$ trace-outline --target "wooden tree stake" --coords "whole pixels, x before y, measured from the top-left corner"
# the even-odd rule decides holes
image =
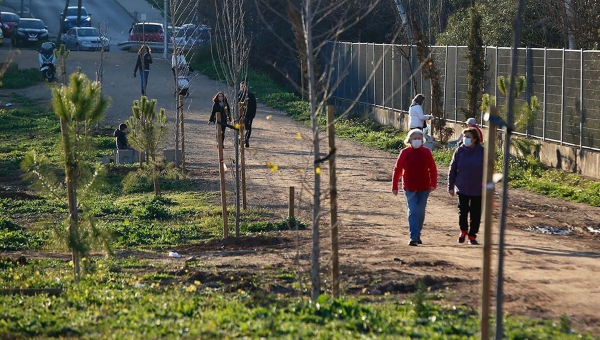
[[[331,229],[332,255],[332,293],[334,298],[339,297],[339,266],[338,243],[338,230],[337,207],[337,196],[336,159],[335,132],[335,125],[334,127],[335,118],[334,114],[335,108],[333,105],[328,105],[327,116],[328,136],[330,157],[329,158],[329,170],[330,192],[330,207]]]

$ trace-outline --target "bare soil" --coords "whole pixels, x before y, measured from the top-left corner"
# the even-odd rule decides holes
[[[446,193],[446,168],[440,168],[438,188],[429,199],[421,247],[407,247],[408,233],[404,198],[391,195],[391,173],[397,155],[365,147],[344,139],[337,139],[337,171],[339,198],[339,242],[343,292],[347,294],[379,294],[390,292],[400,295],[414,291],[416,282],[423,281],[434,290],[445,289],[445,299],[452,304],[463,304],[478,308],[480,301],[483,246],[460,245],[456,241],[458,234],[457,201]],[[510,190],[505,241],[506,245],[504,273],[504,310],[510,314],[555,319],[564,314],[570,316],[576,328],[600,334],[600,234],[588,232],[587,227],[600,228],[600,208],[550,198],[519,190]],[[246,152],[248,205],[252,208],[265,208],[287,216],[289,187],[296,187],[296,213],[304,221],[312,221],[312,194],[314,178],[310,129],[294,121],[281,112],[259,105],[250,147]],[[221,269],[209,281],[222,282],[225,277],[245,277],[250,273],[271,272],[280,268],[296,269],[306,282],[310,269],[311,231],[288,231],[265,237],[244,237],[183,246],[176,250],[184,257],[172,260],[163,253],[124,252],[122,256],[131,255],[183,264],[189,256]],[[226,88],[218,82],[197,75],[191,82],[191,95],[185,102],[185,136],[186,166],[191,175],[202,180],[208,189],[218,189],[218,157],[213,126],[207,125],[213,94]],[[139,78],[133,78],[134,53],[110,52],[104,64],[104,92],[113,99],[106,120],[107,125],[115,126],[130,116],[132,100],[140,98]],[[148,96],[158,99],[158,106],[165,107],[170,121],[174,123],[173,81],[169,63],[156,55],[149,79]],[[325,289],[330,289],[330,241],[328,225],[328,167],[324,164],[322,179],[321,259]],[[72,52],[69,58],[69,73],[79,66],[92,78],[100,58],[98,53]],[[5,104],[13,92],[48,101],[50,92],[42,85],[18,91],[0,90],[1,99]],[[568,235],[548,235],[529,232],[523,229],[531,226],[546,226],[572,230]],[[24,51],[17,59],[21,67],[37,67],[36,52]],[[493,273],[497,270],[498,214],[496,210],[493,228]],[[234,155],[232,132],[228,131],[225,150],[227,164]],[[229,202],[233,203],[233,179],[228,174]],[[61,254],[26,253],[26,257],[65,256]],[[278,170],[272,173],[265,162],[277,163]],[[205,282],[207,273],[194,273]],[[6,50],[1,50],[0,57],[7,60]],[[173,137],[166,148],[173,148]],[[285,282],[273,289],[283,289]],[[322,142],[320,150],[328,150]]]

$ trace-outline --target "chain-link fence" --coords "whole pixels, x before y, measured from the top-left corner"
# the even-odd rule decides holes
[[[516,105],[522,105],[532,96],[537,96],[541,107],[535,111],[535,121],[525,129],[515,133],[572,146],[600,151],[600,51],[519,48],[518,75],[526,76],[527,90],[516,101]],[[341,100],[357,101],[360,107],[370,106],[406,112],[416,91],[430,97],[430,83],[422,77],[419,64],[414,57],[414,48],[406,45],[330,42],[328,48],[335,60],[333,78],[338,85],[334,90],[334,97]],[[443,89],[443,110],[445,118],[450,121],[461,122],[466,121],[463,109],[467,109],[467,48],[460,46],[432,46],[431,50],[433,66],[438,68]],[[485,93],[495,97],[499,106],[503,106],[507,98],[498,89],[498,76],[510,76],[511,49],[506,47],[485,47],[486,71]],[[429,112],[429,104],[426,100],[424,111]],[[411,78],[411,74],[415,74],[415,82]]]

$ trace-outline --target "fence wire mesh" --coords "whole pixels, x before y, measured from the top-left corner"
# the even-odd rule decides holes
[[[600,149],[600,51],[520,48],[519,52],[518,75],[526,77],[527,90],[517,98],[516,105],[524,105],[533,96],[537,96],[540,106],[535,112],[535,119],[530,125],[515,132],[536,138],[593,149]],[[331,42],[329,48],[337,59],[333,78],[340,83],[333,93],[336,98],[351,101],[357,100],[362,111],[371,106],[403,111],[408,110],[412,97],[417,93],[422,93],[430,99],[431,83],[422,76],[420,64],[416,60],[414,47],[403,45]],[[432,65],[438,70],[443,88],[443,110],[445,118],[450,121],[462,122],[466,120],[464,111],[467,107],[467,48],[463,46],[432,46],[431,51]],[[512,51],[509,47],[485,47],[486,66],[484,92],[496,98],[497,105],[505,109],[506,97],[499,89],[497,80],[499,76],[509,77]],[[423,108],[427,113],[430,109],[430,104],[427,100]]]

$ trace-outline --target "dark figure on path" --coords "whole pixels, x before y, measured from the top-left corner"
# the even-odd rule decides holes
[[[114,135],[116,143],[116,148],[120,150],[132,150],[132,149],[128,144],[126,133],[127,133],[127,126],[125,123],[121,123],[123,124],[120,124],[118,129],[114,131]]]
[[[475,245],[479,243],[476,239],[480,224],[482,205],[482,190],[484,159],[484,148],[481,144],[480,135],[477,129],[472,127],[463,130],[463,145],[457,148],[454,153],[451,163],[448,175],[448,192],[451,196],[455,196],[455,186],[458,199],[460,235],[458,239],[458,243],[464,243],[468,233],[469,243]]]
[[[142,45],[138,52],[136,64],[134,70],[134,77],[136,77],[138,68],[140,72],[141,90],[141,94],[146,95],[147,84],[148,82],[148,78],[150,70],[150,65],[153,61],[152,62],[151,50],[148,46]]]
[[[209,124],[213,123],[214,124],[217,120],[216,114],[219,114],[219,118],[221,123],[222,134],[222,138],[221,142],[223,142],[225,137],[225,130],[227,126],[226,123],[231,121],[231,114],[229,105],[226,97],[223,92],[218,92],[213,99],[213,105],[211,115],[209,120]]]
[[[238,101],[244,103],[244,111],[243,116],[244,126],[246,130],[245,135],[245,146],[249,148],[249,141],[252,131],[252,124],[254,117],[255,119],[257,104],[255,95],[249,91],[247,82],[240,82],[240,91],[238,95]]]

